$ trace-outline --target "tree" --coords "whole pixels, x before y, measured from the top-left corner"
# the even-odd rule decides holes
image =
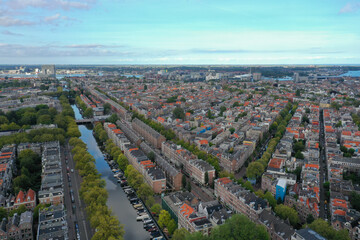
[[[350,240],[350,238],[348,232],[345,230],[337,231],[329,225],[329,223],[324,220],[320,218],[315,220],[310,224],[309,223],[308,227],[320,234],[322,236],[329,240],[337,240],[339,239]]]
[[[168,222],[167,227],[168,231],[171,236],[177,228],[177,225],[174,219],[172,219]]]
[[[281,204],[280,204],[275,207],[275,212],[280,218],[285,219],[283,220],[289,219],[290,223],[295,227],[299,222],[300,221],[298,215],[297,211],[294,209],[285,205]]]
[[[276,208],[277,202],[275,198],[272,193],[268,191],[268,193],[267,191],[264,195],[264,199],[266,199],[269,203],[269,204],[274,210],[275,206]]]
[[[254,223],[248,219],[245,215],[235,214],[231,218],[227,219],[225,223],[217,227],[212,229],[211,235],[207,238],[210,240],[224,239],[232,239],[237,240],[235,239],[258,240],[269,240],[270,237],[265,228],[265,227]]]
[[[38,121],[38,124],[51,124],[52,122],[51,116],[49,115],[43,115],[39,116],[37,123]]]
[[[308,214],[306,221],[309,225],[310,224],[315,220],[312,214]]]
[[[7,210],[6,210],[2,207],[0,207],[0,219],[3,220],[1,219],[6,218],[7,220],[8,214]]]
[[[205,173],[205,177],[204,181],[205,179],[205,184],[208,184],[209,182],[209,176],[207,170]]]
[[[253,188],[252,184],[248,181],[247,180],[244,184],[244,186],[246,189],[251,191],[252,192],[253,192]]]
[[[105,103],[103,106],[104,110],[104,113],[105,115],[110,113],[111,109],[111,105],[109,103]]]
[[[189,234],[189,232],[184,228],[179,228],[181,229],[176,229],[173,234],[172,239],[173,240],[182,240],[186,239],[186,238]]]
[[[237,101],[233,103],[232,107],[234,108],[235,107],[239,107],[240,106],[239,101],[238,103]]]
[[[186,186],[187,181],[186,180],[186,176],[184,175],[182,175],[182,187],[185,188]]]
[[[335,126],[337,128],[341,127],[342,125],[342,121],[338,121]]]
[[[150,186],[145,183],[142,183],[138,189],[137,193],[139,197],[145,201],[151,196],[153,196],[154,193]]]
[[[93,109],[91,108],[87,108],[84,112],[83,114],[85,118],[89,118],[93,117]]]
[[[229,130],[232,135],[235,131],[235,128],[231,127]]]
[[[309,123],[309,117],[308,119],[307,115],[304,115],[302,118],[302,122],[304,123],[306,123],[304,122]]]
[[[152,151],[148,153],[147,156],[149,159],[149,160],[154,161],[155,159],[155,153]]]
[[[301,94],[300,89],[297,89],[296,92],[296,96],[299,96],[297,97],[301,96]]]
[[[212,113],[210,109],[209,109],[206,115],[207,118],[212,119],[214,118]]]
[[[170,221],[171,219],[171,217],[168,211],[164,210],[161,210],[159,216],[158,225],[159,223],[159,225],[162,229],[165,228]]]
[[[11,217],[14,216],[15,212],[16,213],[19,215],[20,215],[28,210],[27,209],[25,206],[26,205],[21,205],[16,209],[14,209],[9,212],[9,216]]]
[[[120,169],[125,170],[128,164],[128,160],[124,154],[120,154],[118,157],[117,162],[120,168]]]
[[[185,114],[184,110],[180,107],[176,107],[173,111],[173,117],[177,119],[185,119]]]
[[[351,156],[354,155],[355,151],[353,148],[350,148],[348,151],[348,152]]]
[[[191,192],[192,188],[191,190],[191,182],[189,182],[191,181],[187,182],[187,191],[190,192]]]
[[[246,173],[247,177],[251,179],[255,179],[259,177],[264,171],[264,167],[261,163],[257,162],[251,162],[248,167],[247,166]]]
[[[352,192],[351,195],[350,202],[353,208],[357,210],[358,211],[360,211],[360,194],[355,193],[357,192]]]
[[[114,239],[123,239],[124,232],[123,228],[119,223],[118,219],[113,216],[102,214],[99,216],[99,220],[100,224],[96,229],[95,233],[92,238],[93,240]]]
[[[8,124],[9,122],[9,120],[4,116],[0,116],[0,125],[4,124]]]
[[[105,120],[109,122],[110,122],[114,124],[115,124],[118,119],[118,118],[117,114],[113,113],[108,119]]]
[[[227,110],[228,109],[224,106],[221,106],[220,109],[220,114],[223,115],[221,114]]]
[[[303,156],[302,152],[298,151],[295,153],[295,158],[300,159],[304,159],[304,154]]]
[[[154,204],[151,208],[151,212],[152,212],[156,214],[160,214],[160,212],[162,209],[161,205],[159,204]]]
[[[303,142],[302,141],[298,141],[294,144],[293,148],[294,152],[296,152],[301,151],[301,152],[305,150],[305,146]]]

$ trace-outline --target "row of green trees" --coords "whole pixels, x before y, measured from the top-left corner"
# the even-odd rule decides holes
[[[172,219],[170,214],[169,212],[165,210],[161,210],[159,216],[158,223],[160,227],[160,228],[164,229],[166,228],[169,235],[173,235],[174,231],[177,229],[177,225],[174,219]]]
[[[120,169],[123,170],[126,177],[129,185],[136,190],[138,197],[142,199],[142,200],[153,213],[159,214],[158,221],[159,226],[163,229],[166,228],[169,234],[172,235],[177,227],[175,220],[171,218],[170,214],[166,210],[162,210],[161,206],[159,204],[155,204],[154,193],[150,186],[144,182],[143,175],[132,166],[128,163],[128,159],[126,157],[122,152],[119,147],[117,147],[111,139],[107,139],[105,143],[105,150],[112,158],[116,160],[118,164]],[[99,122],[95,127],[95,136],[98,136],[100,141],[100,136],[107,133],[106,132],[101,124]]]
[[[60,143],[64,143],[65,141],[65,131],[62,129],[34,129],[36,130],[32,130],[28,133],[24,132],[13,134],[8,136],[4,136],[0,138],[0,148],[4,146],[4,145],[11,144],[15,143],[16,144],[27,142],[41,142],[56,141],[60,141]]]
[[[81,96],[76,96],[75,100],[77,105],[78,105],[83,112],[83,116],[87,118],[89,118],[93,117],[93,109],[91,107],[87,107],[87,106],[82,100],[80,97]]]
[[[81,135],[80,131],[79,130],[74,117],[75,115],[73,110],[70,104],[69,103],[68,99],[65,94],[62,94],[59,99],[62,107],[62,114],[58,116],[55,122],[59,127],[63,128],[66,132],[66,136],[69,137],[80,137]]]
[[[0,130],[2,131],[13,130],[17,130],[21,128],[26,129],[32,125],[39,124],[49,124],[53,123],[55,116],[58,114],[56,109],[52,107],[50,108],[46,105],[42,104],[35,107],[22,108],[18,110],[14,111],[10,111],[5,114],[0,110]]]
[[[49,108],[45,105],[40,105],[34,108],[26,108],[22,110],[12,112],[6,116],[0,116],[0,121],[9,121],[9,124],[13,124],[17,122],[21,122],[25,123],[25,117],[27,120],[27,116],[34,116],[36,115],[39,119],[43,116],[50,116],[51,121],[46,123],[53,123],[57,124],[58,128],[50,129],[45,128],[39,129],[35,129],[28,132],[22,132],[14,134],[8,136],[4,136],[0,138],[0,147],[1,147],[7,144],[17,144],[25,142],[39,142],[58,141],[62,144],[64,143],[66,137],[78,137],[81,135],[76,123],[74,119],[74,113],[64,92],[59,98],[62,108],[61,113],[57,112],[55,108]],[[29,120],[29,124],[37,123],[37,121]],[[28,118],[31,119],[32,117]]]
[[[261,176],[264,172],[272,155],[276,148],[276,147],[283,135],[286,131],[286,127],[288,123],[291,119],[297,108],[297,104],[288,103],[284,109],[279,114],[274,122],[270,127],[270,131],[275,133],[274,135],[275,137],[270,140],[267,148],[261,158],[254,162],[250,163],[246,170],[247,177],[251,179],[255,179]]]
[[[94,128],[95,138],[99,140],[102,144],[103,143],[108,139],[108,136],[105,130],[104,129],[102,124],[98,122],[99,123],[96,123]]]
[[[108,193],[105,188],[105,181],[101,179],[100,175],[96,169],[95,164],[95,160],[91,154],[87,151],[85,143],[80,139],[76,137],[72,137],[69,141],[70,145],[73,147],[71,151],[75,162],[75,166],[83,180],[81,184],[80,193],[81,198],[83,199],[86,205],[86,209],[91,226],[95,229],[95,233],[92,239],[96,240],[109,239],[123,239],[124,231],[117,218],[113,216],[111,211],[106,204],[108,196]]]
[[[97,123],[94,129],[95,131],[95,135],[101,142],[100,138],[103,134],[103,140],[107,139],[105,143],[105,150],[118,164],[120,169],[124,171],[124,173],[127,178],[128,184],[136,190],[137,194],[150,209],[153,206],[155,201],[153,197],[154,193],[152,189],[144,180],[143,175],[132,166],[128,162],[128,160],[119,147],[115,145],[113,141],[110,139],[105,138],[104,133],[106,133],[101,123]]]

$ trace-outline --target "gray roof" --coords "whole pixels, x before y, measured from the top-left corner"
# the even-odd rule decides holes
[[[296,231],[296,234],[300,235],[302,237],[307,240],[325,240],[327,239],[321,236],[321,235],[309,228],[305,228],[307,229],[301,229]]]
[[[274,233],[278,234],[279,235],[285,239],[291,239],[291,237],[294,233],[295,232],[293,228],[282,220],[278,218],[273,214],[270,212],[265,210],[260,213],[259,218],[260,222],[266,226],[274,231]]]
[[[29,223],[32,224],[33,215],[31,211],[27,211],[23,213],[22,213],[20,217],[20,225],[25,223]]]

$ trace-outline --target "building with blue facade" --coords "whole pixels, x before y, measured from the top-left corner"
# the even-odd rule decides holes
[[[284,179],[279,179],[277,184],[276,187],[276,199],[280,198],[283,202],[284,200],[284,198],[286,194],[287,181]]]

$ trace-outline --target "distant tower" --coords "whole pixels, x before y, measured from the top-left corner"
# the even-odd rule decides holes
[[[55,65],[42,65],[41,75],[39,76],[43,77],[56,78],[56,70]]]
[[[256,67],[250,67],[250,74],[252,74],[256,71]]]
[[[299,73],[295,72],[293,76],[294,83],[295,82],[299,82]]]
[[[253,80],[256,81],[260,81],[261,79],[261,73],[257,72],[255,72],[251,75],[253,76]]]

